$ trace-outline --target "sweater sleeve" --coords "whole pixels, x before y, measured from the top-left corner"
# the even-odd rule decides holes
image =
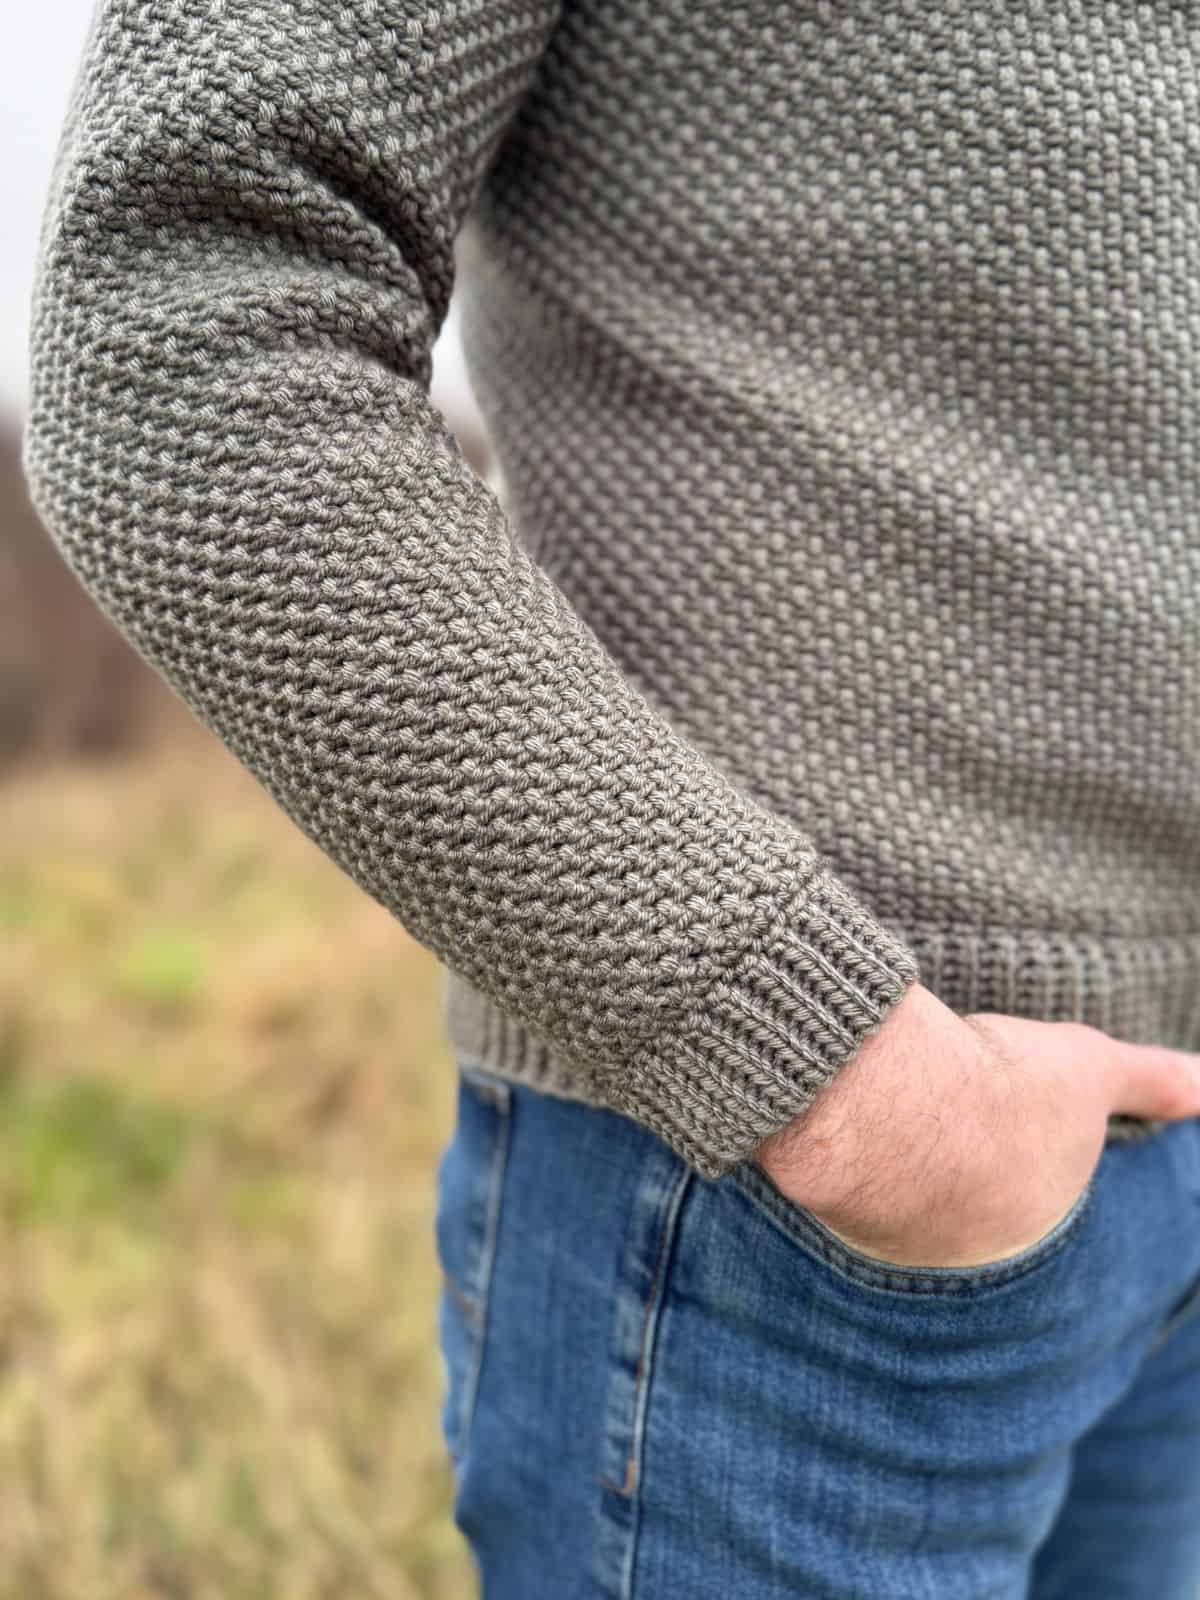
[[[432,348],[452,293],[454,237],[552,33],[557,5],[542,0],[98,0],[63,128],[42,224],[32,305],[31,400],[22,460],[36,508],[78,577],[142,653],[315,842],[439,958],[555,1050],[585,1096],[640,1120],[706,1176],[723,1174],[811,1101],[918,976],[915,957],[852,893],[794,824],[757,803],[657,714],[517,538],[496,495],[469,466],[429,398]]]

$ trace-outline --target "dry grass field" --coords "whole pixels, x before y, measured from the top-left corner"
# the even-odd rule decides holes
[[[454,1072],[441,1030],[438,964],[316,851],[216,743],[191,728],[116,764],[46,766],[6,776],[0,800],[0,1600],[463,1600],[475,1592],[468,1560],[447,1515],[448,1481],[439,1432],[441,1372],[435,1339],[437,1276],[432,1233],[433,1171],[451,1119]]]

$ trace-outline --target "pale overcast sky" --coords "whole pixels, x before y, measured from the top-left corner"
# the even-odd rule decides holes
[[[9,408],[24,409],[27,392],[27,329],[34,249],[49,172],[71,82],[92,13],[93,0],[52,0],[48,3],[6,6],[1,36],[6,48],[0,52],[0,183],[0,215],[5,221],[0,243],[0,401]]]
[[[5,6],[0,36],[0,122],[0,215],[5,221],[0,237],[0,405],[21,414],[27,402],[27,337],[34,254],[50,170],[72,82],[95,6],[103,0],[15,0]],[[453,315],[435,352],[435,397],[444,409],[470,407],[456,335],[456,319]]]

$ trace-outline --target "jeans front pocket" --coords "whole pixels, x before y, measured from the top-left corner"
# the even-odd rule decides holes
[[[445,1393],[442,1420],[448,1451],[455,1467],[460,1466],[469,1434],[484,1353],[488,1303],[508,1149],[512,1095],[509,1085],[464,1065],[460,1070],[456,1127],[437,1170],[436,1250],[443,1275],[439,1308],[439,1336],[445,1371]]]
[[[1016,1279],[1060,1255],[1077,1234],[1087,1214],[1103,1162],[1103,1157],[1069,1212],[1040,1239],[1019,1252],[994,1262],[958,1267],[923,1267],[898,1264],[868,1255],[844,1241],[807,1208],[787,1198],[758,1166],[748,1163],[735,1170],[731,1180],[805,1252],[851,1280],[872,1288],[917,1295],[973,1296]]]

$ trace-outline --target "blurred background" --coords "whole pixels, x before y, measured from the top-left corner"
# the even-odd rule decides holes
[[[475,1592],[469,1561],[452,1525],[439,1422],[442,1376],[435,1336],[438,1278],[433,1238],[433,1173],[453,1115],[454,1064],[441,1030],[439,964],[317,851],[108,626],[62,564],[29,505],[18,460],[27,389],[27,323],[35,247],[49,169],[94,0],[57,0],[6,12],[0,114],[0,588],[0,1600],[318,1600],[465,1600]],[[499,488],[461,365],[454,308],[435,355],[434,397],[479,470]]]

